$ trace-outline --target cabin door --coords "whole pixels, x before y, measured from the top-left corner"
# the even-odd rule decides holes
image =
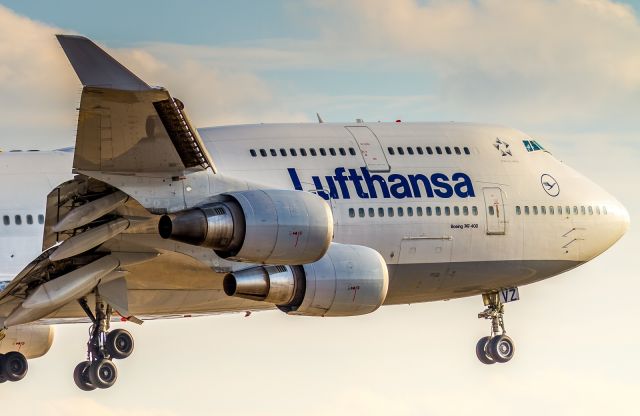
[[[492,187],[490,188],[483,188],[483,193],[485,204],[486,228],[487,235],[505,235],[506,222],[502,190],[498,187]]]
[[[388,172],[390,169],[383,150],[378,139],[368,127],[364,126],[354,126],[352,127],[346,127],[357,143],[360,151],[367,166],[367,169],[371,172]]]

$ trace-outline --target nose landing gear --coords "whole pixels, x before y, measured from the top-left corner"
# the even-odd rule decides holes
[[[515,345],[512,339],[506,335],[504,323],[504,301],[517,300],[518,297],[509,299],[510,290],[514,289],[510,289],[503,293],[500,292],[486,293],[482,295],[486,309],[482,312],[478,314],[478,318],[482,318],[491,320],[491,334],[480,339],[476,345],[476,354],[479,360],[484,364],[505,363],[509,361],[513,358],[515,350]],[[517,290],[515,290],[516,295],[517,297]]]
[[[79,299],[79,303],[93,323],[90,332],[89,340],[87,344],[87,360],[80,363],[74,369],[73,376],[75,384],[83,391],[91,391],[97,388],[104,389],[111,387],[116,382],[118,374],[117,369],[112,359],[124,359],[132,354],[134,347],[133,338],[129,332],[123,329],[119,329],[109,332],[112,309],[96,291],[95,317],[88,305],[86,298]]]

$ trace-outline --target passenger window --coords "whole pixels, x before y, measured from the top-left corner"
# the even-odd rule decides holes
[[[550,215],[554,215],[554,208],[553,206],[549,206],[549,213]]]
[[[277,153],[275,149],[270,149],[270,152],[271,156],[275,156],[273,157],[277,156]]]
[[[459,147],[454,147],[454,152],[455,150],[456,155],[461,155],[461,151]]]
[[[608,212],[606,206],[603,206],[603,211],[604,215],[608,215]]]
[[[281,148],[280,151],[281,156],[285,156],[286,158],[287,154],[287,153],[285,149],[283,148]]]
[[[391,217],[395,216],[394,215],[394,212],[392,207],[389,207],[387,211],[388,212],[388,216]]]
[[[413,216],[413,209],[412,207],[408,207],[407,210],[407,215],[409,216]]]
[[[26,220],[27,224],[31,225],[32,223],[33,225],[33,216],[29,214],[29,215],[26,216]]]
[[[454,215],[459,216],[460,214],[460,210],[458,206],[454,206]]]
[[[524,209],[525,215],[529,215],[530,213],[530,211],[529,206],[524,206]]]
[[[385,215],[384,208],[378,208],[378,216],[380,217],[384,217]]]
[[[39,216],[38,214],[38,223],[40,224],[44,224],[44,215],[40,214]]]
[[[469,214],[469,210],[467,206],[464,206],[463,209],[463,214],[464,216],[468,216]]]
[[[472,209],[472,214],[475,216],[479,215],[478,214],[478,208],[475,206],[473,206]]]
[[[463,150],[466,155],[470,155],[470,151],[468,147],[464,147]]]
[[[593,208],[592,206],[588,206],[588,209],[589,215],[593,215]]]
[[[340,155],[345,156],[346,156],[346,150],[343,148],[339,148],[339,151]]]
[[[412,147],[407,147],[407,151],[409,155],[413,155],[414,153],[414,151]]]
[[[317,153],[315,148],[310,148],[309,151],[310,151],[310,155],[313,156],[317,156]]]
[[[349,150],[350,155],[351,155],[355,156],[356,154],[356,152],[354,148],[350,147]]]
[[[417,216],[422,216],[423,214],[423,212],[422,207],[417,207],[416,210]]]
[[[397,147],[398,154],[400,155],[404,155],[404,149],[401,147]]]
[[[492,206],[488,206],[488,212],[490,216],[493,216],[495,214],[494,207]]]
[[[444,209],[445,215],[450,217],[451,213],[450,207],[446,206]]]
[[[395,153],[393,148],[392,147],[388,147],[388,149],[387,149],[389,154],[392,155],[396,154]]]
[[[257,157],[257,151],[256,153],[255,149],[251,149],[250,152],[251,156],[253,157]]]
[[[302,148],[300,148],[300,152],[301,156],[305,157],[307,156],[307,152],[306,149]]]
[[[400,217],[404,216],[404,209],[402,207],[398,207],[398,216]]]
[[[10,217],[8,215],[4,215],[3,217],[3,221],[4,225],[10,225]]]
[[[533,206],[532,209],[533,209],[533,213],[534,215],[538,215],[538,208],[537,206]]]
[[[436,153],[438,154],[442,154],[442,150],[441,147],[437,146],[436,147]]]
[[[434,154],[433,153],[433,151],[431,147],[427,146],[426,149],[427,153],[430,155]]]
[[[418,154],[423,155],[424,153],[422,147],[416,147],[416,150]]]
[[[369,208],[368,211],[369,217],[373,217],[375,216],[375,212],[374,208]]]
[[[20,215],[15,215],[14,220],[15,220],[15,224],[17,225],[21,225],[22,223],[22,219]]]
[[[601,215],[600,207],[596,206],[596,213],[597,215]]]
[[[426,207],[426,215],[428,216],[432,216],[432,208],[430,207]]]
[[[585,206],[581,206],[580,208],[581,212],[582,215],[586,215],[586,211]]]
[[[266,157],[267,155],[267,153],[265,149],[260,149],[260,153],[262,157]]]
[[[354,208],[349,208],[349,217],[354,218],[355,216],[355,212]]]
[[[320,148],[319,151],[320,149],[320,153],[322,156],[326,156],[327,154],[325,148]]]
[[[566,215],[570,215],[571,211],[570,206],[565,206],[565,213]]]
[[[441,207],[436,207],[435,210],[436,215],[439,216],[441,215]]]
[[[575,206],[573,208],[573,213],[574,215],[578,215],[578,208],[579,207]]]
[[[541,209],[541,213],[542,215],[546,215],[546,208],[545,206],[541,206],[540,209]]]
[[[562,215],[563,212],[562,207],[563,206],[557,206],[557,209],[558,215]]]
[[[445,149],[446,154],[451,155],[452,153],[451,148],[448,146],[446,146]]]
[[[294,157],[297,156],[297,153],[295,148],[290,148],[289,151],[292,157],[293,155]]]
[[[358,213],[359,217],[361,218],[365,217],[365,212],[364,208],[359,208]]]
[[[336,156],[336,150],[333,148],[329,148],[329,152],[331,155],[332,156]]]
[[[516,206],[516,215],[521,215],[521,210],[520,206]]]

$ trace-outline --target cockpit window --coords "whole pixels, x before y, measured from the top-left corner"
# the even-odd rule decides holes
[[[533,140],[523,140],[523,143],[525,148],[528,152],[539,151],[546,151],[537,141]]]

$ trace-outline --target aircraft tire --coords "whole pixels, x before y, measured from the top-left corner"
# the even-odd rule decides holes
[[[75,368],[73,374],[73,378],[76,385],[80,390],[85,391],[92,391],[96,389],[96,386],[93,385],[89,379],[88,372],[91,362],[89,361],[85,361],[78,364]]]
[[[21,380],[25,377],[28,371],[28,364],[27,360],[24,355],[19,352],[15,351],[11,351],[4,356],[2,360],[2,375],[6,377],[8,381],[13,381],[13,382]]]
[[[92,385],[103,390],[110,387],[117,381],[117,369],[111,360],[103,359],[104,360],[97,361],[91,364],[87,372]]]
[[[513,358],[515,351],[515,346],[513,340],[509,337],[505,335],[497,335],[492,338],[489,342],[487,346],[487,351],[489,356],[499,363],[505,363],[509,361]]]
[[[134,339],[130,333],[124,329],[116,329],[108,333],[105,346],[111,357],[115,359],[123,359],[129,357],[132,353],[134,349]]]
[[[478,341],[476,345],[476,353],[477,357],[481,363],[488,365],[494,364],[496,361],[488,354],[487,349],[488,344],[491,339],[491,336],[485,336]]]

